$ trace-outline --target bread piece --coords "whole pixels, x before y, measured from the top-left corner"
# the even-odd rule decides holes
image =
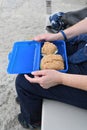
[[[42,55],[54,54],[58,52],[57,46],[54,44],[50,42],[44,42],[44,44],[41,51]]]
[[[56,55],[54,54],[48,54],[50,55],[45,55],[41,60],[41,69],[50,69],[59,70],[63,70],[64,68],[64,61],[61,55],[57,54]]]

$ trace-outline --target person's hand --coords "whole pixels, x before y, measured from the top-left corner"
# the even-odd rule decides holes
[[[32,75],[34,75],[34,78],[29,77],[28,75],[24,75],[27,80],[32,83],[36,83],[40,84],[40,86],[46,89],[50,88],[51,87],[55,86],[62,83],[62,73],[55,70],[42,70],[38,71],[32,72]]]
[[[52,41],[57,40],[57,34],[45,33],[47,34],[42,34],[35,37],[34,36],[34,40],[39,41],[45,40],[48,41]]]

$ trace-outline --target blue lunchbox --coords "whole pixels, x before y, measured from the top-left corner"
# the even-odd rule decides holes
[[[40,61],[42,57],[41,52],[41,47],[43,46],[44,42],[40,42],[32,40],[33,41],[19,41],[14,43],[12,50],[8,55],[9,63],[8,62],[7,72],[10,74],[20,74],[31,73],[33,71],[40,70]],[[65,42],[61,40],[56,40],[58,41],[53,41],[53,42],[58,48],[58,54],[61,54],[64,60],[64,70],[59,70],[62,72],[67,72],[68,68],[67,56],[66,51],[66,46]]]

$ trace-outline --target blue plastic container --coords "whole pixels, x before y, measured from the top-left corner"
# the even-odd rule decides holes
[[[12,52],[10,52],[8,56],[9,62],[7,70],[8,73],[13,74],[18,74],[31,73],[32,71],[39,70],[40,68],[40,61],[42,57],[41,52],[41,47],[43,46],[44,42],[30,41],[17,41],[19,42],[15,42],[13,47]],[[66,45],[64,41],[60,40],[61,41],[53,41],[53,42],[58,48],[58,54],[61,54],[64,60],[64,66],[65,64],[64,70],[61,70],[61,72],[67,72],[68,68],[67,58],[66,49]]]
[[[33,41],[22,41],[14,43],[13,49],[11,53],[9,53],[8,58],[9,58],[9,62],[8,67],[7,69],[8,73],[12,74],[21,73],[30,73],[30,72],[35,70],[39,70],[40,56],[40,46],[41,46],[39,42]]]

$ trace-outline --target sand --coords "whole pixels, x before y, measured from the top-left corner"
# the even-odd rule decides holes
[[[15,81],[16,75],[10,74],[7,73],[8,59],[8,55],[12,48],[14,42],[24,40],[30,40],[30,39],[38,34],[44,33],[45,32],[46,20],[46,1],[44,0],[0,0],[0,130],[24,130],[18,122],[17,117],[18,113],[20,112],[20,108],[18,104],[15,101],[16,94],[15,87]],[[79,3],[74,0],[70,1],[70,0],[63,1],[65,0],[52,0],[52,13],[62,11],[66,11],[64,12],[77,9],[76,10],[81,8],[87,6],[86,0],[79,0]]]

